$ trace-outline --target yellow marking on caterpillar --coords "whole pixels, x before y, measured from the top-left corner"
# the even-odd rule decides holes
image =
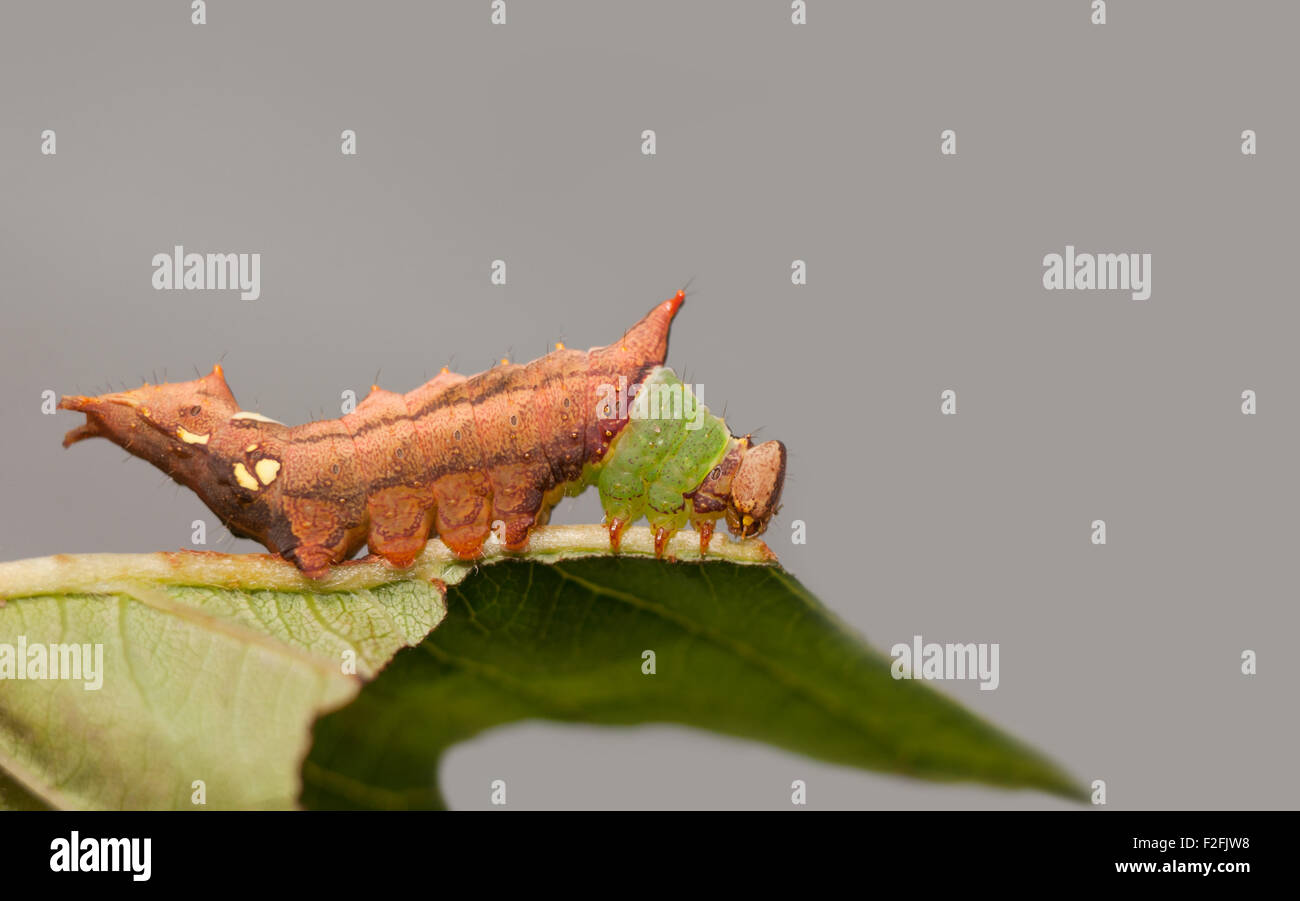
[[[186,443],[191,444],[195,444],[206,445],[210,438],[210,433],[200,435],[190,432],[183,427],[177,427],[177,436]]]
[[[242,411],[234,414],[231,418],[232,421],[237,420],[250,420],[274,424],[279,424],[283,425],[283,423],[252,411]]]
[[[269,485],[276,477],[281,467],[280,462],[269,458],[264,458],[256,463],[254,469],[257,477],[263,485]]]
[[[258,482],[248,471],[242,462],[238,462],[233,465],[233,473],[235,478],[239,485],[249,490],[254,491],[258,490],[260,486]]]

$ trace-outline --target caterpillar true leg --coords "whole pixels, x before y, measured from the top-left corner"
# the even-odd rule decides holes
[[[696,520],[695,526],[699,534],[701,555],[706,555],[711,541],[714,529],[714,520]]]
[[[624,520],[615,518],[607,520],[611,548],[614,552],[618,552],[620,548],[622,534],[628,523]]]

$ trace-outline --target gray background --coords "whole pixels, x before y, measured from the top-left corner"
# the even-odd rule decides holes
[[[637,3],[509,2],[509,25],[490,26],[488,1],[437,4],[216,1],[202,28],[189,24],[189,3],[6,2],[0,22],[0,270],[3,301],[0,559],[83,551],[147,551],[188,545],[191,519],[214,517],[152,468],[103,442],[58,448],[79,417],[40,415],[40,392],[92,392],[164,373],[181,380],[219,359],[242,406],[291,423],[337,414],[342,389],[410,389],[448,363],[463,373],[540,355],[558,338],[580,348],[606,343],[693,275],[696,292],[677,319],[669,358],[739,430],[784,439],[791,452],[785,507],[768,537],[790,570],[880,649],[911,638],[1001,643],[1001,687],[943,682],[940,687],[1087,779],[1107,779],[1111,807],[1296,807],[1295,706],[1296,387],[1294,245],[1298,5],[1278,3],[1111,2],[1109,25],[1091,26],[1088,2],[811,3],[809,25],[792,27],[787,2]],[[445,794],[454,807],[487,807],[490,780],[508,779],[511,807],[788,807],[791,779],[808,780],[810,807],[1066,807],[1039,794],[929,785],[829,766],[769,748],[668,726],[614,731],[525,723],[459,746],[444,763]],[[150,257],[178,243],[198,252],[261,252],[263,296],[152,290]],[[1153,253],[1153,296],[1042,290],[1042,255],[1079,249]],[[557,521],[595,521],[593,493],[557,510]],[[1241,649],[1259,652],[1260,675],[1239,675]],[[506,258],[509,287],[490,286],[488,264]],[[939,155],[939,132],[957,130],[959,156]],[[958,390],[959,415],[938,414],[942,389]],[[1260,155],[1239,154],[1242,129],[1258,130]],[[789,284],[793,258],[809,261],[808,286]],[[1239,414],[1244,388],[1259,392],[1259,416]],[[359,155],[339,154],[342,129],[358,131]],[[44,128],[58,131],[58,156],[38,153]],[[638,153],[644,128],[658,131],[658,156]],[[1109,545],[1089,543],[1092,519],[1108,521]],[[793,519],[807,522],[807,545],[790,545]]]

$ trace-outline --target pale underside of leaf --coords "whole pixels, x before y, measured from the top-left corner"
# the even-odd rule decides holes
[[[0,645],[87,645],[103,647],[103,687],[87,691],[86,680],[0,678],[0,808],[195,808],[201,796],[207,808],[294,807],[301,791],[300,769],[316,717],[353,701],[363,682],[383,669],[399,649],[420,643],[445,615],[444,584],[459,582],[478,565],[511,556],[493,540],[483,560],[466,564],[434,540],[412,568],[400,571],[371,558],[337,567],[326,580],[312,582],[279,557],[196,552],[65,555],[0,564]],[[526,557],[545,562],[609,553],[607,531],[599,526],[555,526],[536,531]],[[708,558],[761,564],[775,559],[760,541],[736,542],[715,535]],[[653,535],[644,527],[625,533],[622,553],[633,556],[653,554]],[[681,533],[668,548],[678,559],[700,559],[697,537]]]

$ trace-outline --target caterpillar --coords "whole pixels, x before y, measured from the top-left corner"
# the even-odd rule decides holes
[[[686,295],[681,291],[649,312],[616,343],[582,352],[563,347],[525,365],[503,363],[469,378],[443,369],[434,379],[404,395],[376,387],[343,418],[290,426],[239,408],[219,366],[195,381],[141,385],[138,389],[95,396],[63,396],[59,408],[86,414],[86,423],[66,433],[64,448],[91,436],[107,438],[194,491],[235,536],[254,539],[313,578],[325,577],[331,565],[353,557],[363,544],[397,568],[409,568],[434,533],[461,559],[476,559],[495,525],[507,550],[524,550],[533,527],[544,524],[558,500],[597,484],[615,552],[625,527],[643,514],[651,521],[659,557],[672,534],[691,522],[706,553],[717,519],[725,517],[730,532],[744,538],[763,533],[779,505],[786,465],[786,449],[778,440],[752,445],[749,436],[735,437],[663,364],[669,328]],[[655,393],[642,387],[666,389],[692,416],[664,418],[628,415]]]

